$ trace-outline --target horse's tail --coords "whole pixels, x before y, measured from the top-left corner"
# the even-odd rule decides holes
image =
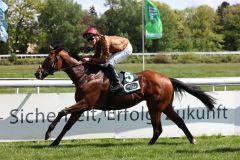
[[[188,84],[186,84],[176,79],[172,78],[170,78],[170,82],[171,81],[174,88],[174,91],[178,91],[182,96],[182,92],[185,91],[194,96],[200,100],[201,100],[203,104],[205,104],[206,107],[209,107],[207,108],[211,110],[215,107],[214,106],[216,99],[209,95],[205,93],[199,88],[196,86]]]

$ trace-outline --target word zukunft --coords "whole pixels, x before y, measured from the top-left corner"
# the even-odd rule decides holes
[[[228,112],[229,110],[225,107],[226,106],[220,105],[219,106],[211,111],[206,108],[192,108],[189,106],[188,105],[187,109],[175,109],[177,113],[182,119],[187,120],[197,120],[206,119],[204,120],[213,119],[228,119]],[[165,119],[168,120],[168,118]]]
[[[148,110],[147,112],[147,107],[142,106],[136,110],[132,110],[130,111],[126,109],[125,110],[113,111],[103,111],[103,112],[95,110],[87,111],[82,114],[78,121],[81,122],[92,122],[99,123],[107,121],[124,122],[129,122],[142,121],[147,124],[151,124],[151,120]],[[224,119],[228,119],[229,114],[229,110],[224,106],[220,105],[211,111],[206,108],[198,107],[200,108],[192,108],[189,106],[185,107],[187,108],[179,109],[175,109],[175,110],[180,117],[184,120],[198,120],[196,121],[215,119],[213,120]],[[38,107],[34,109],[36,110],[32,112],[28,112],[23,109],[17,110],[19,109],[12,109],[10,112],[10,122],[11,124],[22,123],[47,123],[52,122],[57,115],[57,113],[53,112],[47,112],[49,113],[41,112]],[[69,118],[69,116],[66,116],[61,119],[66,122]],[[170,120],[166,117],[161,120]],[[14,113],[18,113],[17,115]]]

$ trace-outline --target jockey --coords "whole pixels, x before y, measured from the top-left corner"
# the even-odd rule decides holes
[[[92,56],[83,58],[83,61],[91,63],[100,65],[107,68],[108,71],[110,75],[111,83],[112,81],[111,87],[111,91],[115,91],[119,90],[123,88],[122,84],[120,83],[120,79],[117,73],[114,68],[115,65],[120,62],[127,58],[128,56],[132,54],[132,46],[129,41],[128,39],[121,37],[117,36],[113,36],[101,35],[95,28],[91,27],[87,29],[83,35],[83,38],[87,40],[88,42],[94,46],[95,54]]]

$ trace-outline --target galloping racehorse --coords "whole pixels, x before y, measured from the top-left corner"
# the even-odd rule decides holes
[[[156,72],[148,70],[137,73],[141,89],[128,95],[111,96],[109,99],[109,92],[110,83],[104,71],[99,66],[91,64],[84,64],[81,60],[77,60],[65,49],[61,47],[58,48],[50,48],[50,52],[48,56],[37,70],[35,74],[36,78],[43,79],[50,74],[52,74],[56,71],[62,71],[66,72],[76,87],[75,98],[76,103],[73,105],[60,111],[55,119],[50,125],[45,135],[46,140],[50,138],[50,134],[62,117],[68,114],[72,114],[60,134],[51,144],[52,147],[58,145],[65,134],[79,118],[83,112],[91,109],[104,110],[118,110],[128,108],[133,106],[140,102],[145,100],[150,114],[153,131],[153,136],[149,143],[150,144],[154,144],[162,132],[161,116],[162,112],[176,124],[185,134],[190,142],[195,145],[196,141],[186,126],[184,122],[173,109],[172,104],[174,97],[174,91],[178,91],[180,94],[185,91],[199,99],[210,110],[214,109],[215,99],[208,95],[195,86],[184,83],[176,79],[168,77]]]

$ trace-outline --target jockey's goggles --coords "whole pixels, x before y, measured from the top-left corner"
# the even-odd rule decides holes
[[[84,39],[89,42],[91,42],[93,39],[94,41],[95,35],[91,34],[86,34],[88,35],[84,36]]]

